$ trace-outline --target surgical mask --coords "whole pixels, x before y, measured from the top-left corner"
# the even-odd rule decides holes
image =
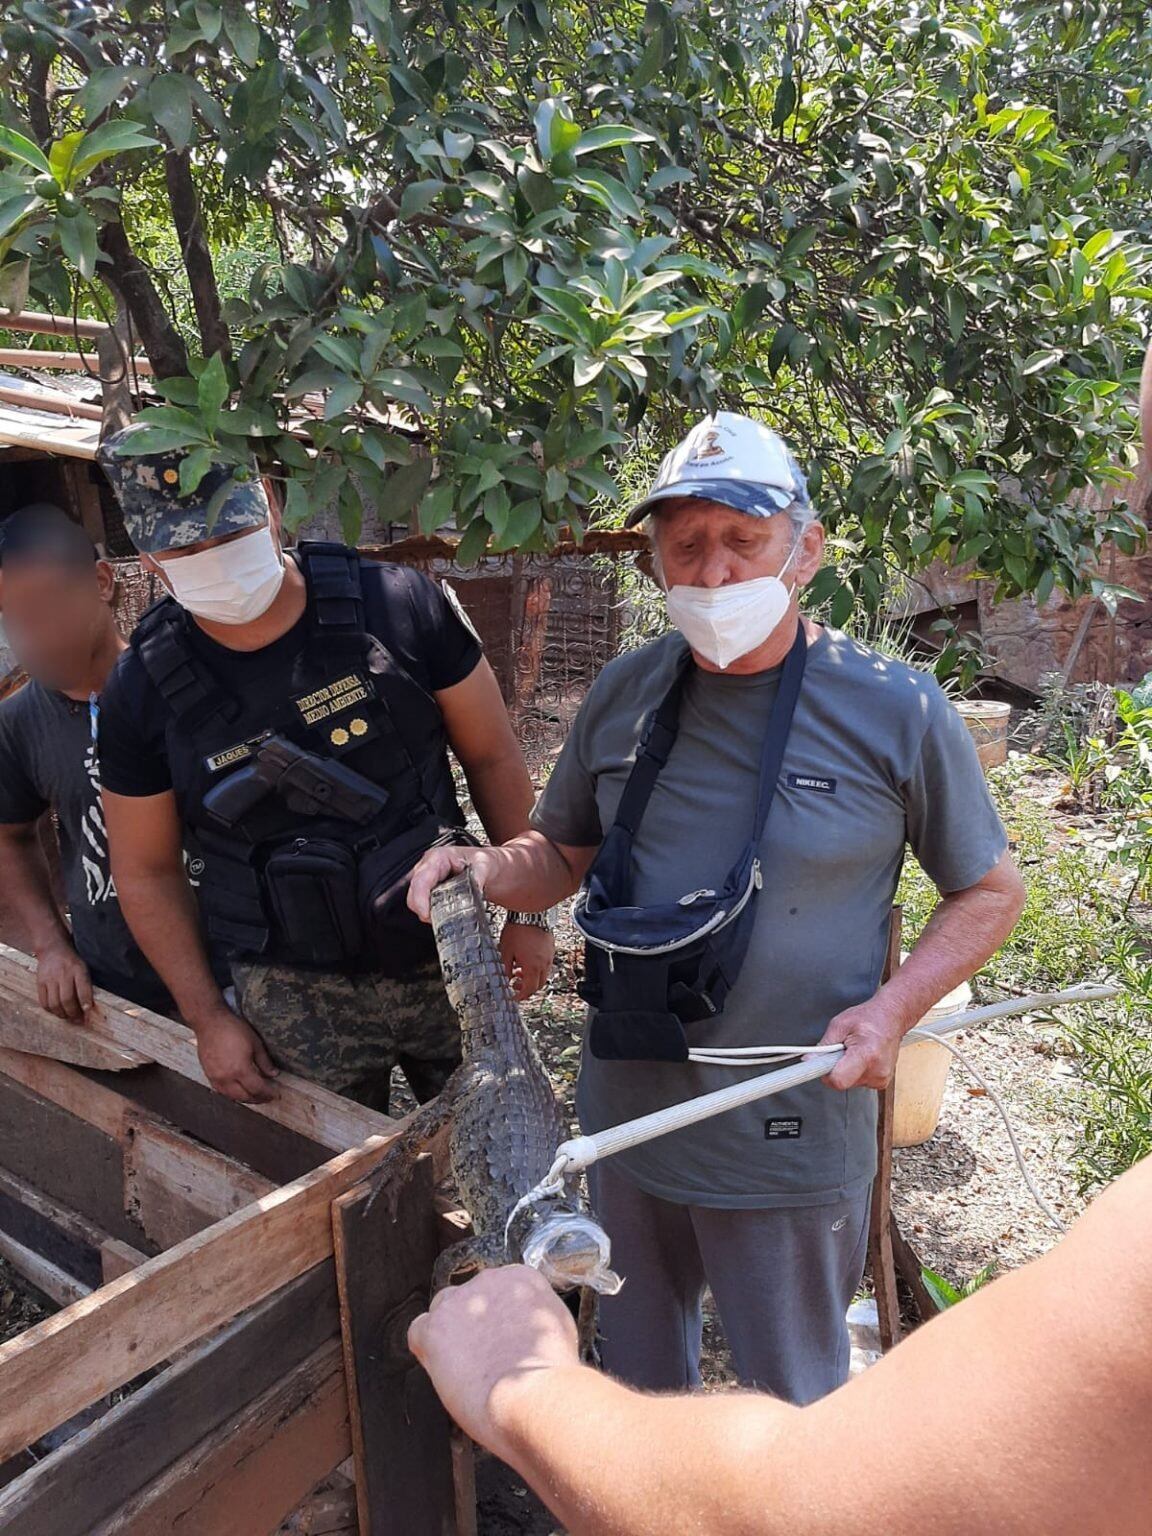
[[[694,651],[722,670],[741,657],[754,651],[766,641],[785,616],[793,592],[782,579],[800,544],[797,540],[779,574],[711,588],[674,586],[667,592],[666,601],[669,618]]]
[[[178,603],[195,616],[224,625],[241,625],[262,617],[276,598],[284,578],[284,562],[267,525],[230,542],[160,564],[161,578]]]

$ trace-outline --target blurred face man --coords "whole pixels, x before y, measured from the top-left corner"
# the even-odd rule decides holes
[[[121,644],[112,613],[116,581],[110,563],[94,558],[94,550],[86,535],[60,508],[36,504],[14,514],[5,525],[1,554],[3,574],[2,601],[4,626],[10,646],[21,666],[42,685],[73,698],[87,698],[90,691],[99,691]]]

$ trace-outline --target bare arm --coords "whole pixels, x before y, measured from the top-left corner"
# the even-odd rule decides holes
[[[469,1433],[515,1467],[546,1500],[571,1536],[966,1536],[994,1532],[1025,1536],[1146,1536],[1152,1485],[1147,1449],[1152,1440],[1152,1229],[1147,1220],[1152,1188],[1152,1160],[1105,1192],[1068,1238],[1038,1262],[995,1283],[918,1331],[876,1366],[818,1404],[801,1410],[752,1394],[645,1397],[577,1364],[572,1322],[538,1275],[520,1268],[489,1272],[465,1287],[443,1291],[409,1336],[450,1410]]]
[[[30,950],[37,960],[37,988],[40,1005],[54,1014],[77,1023],[94,1001],[88,968],[76,952],[69,931],[56,904],[37,823],[0,825],[0,868],[5,910],[22,925]]]
[[[184,871],[181,826],[173,792],[144,797],[126,797],[103,791],[103,801],[113,873],[122,911],[137,943],[172,994],[182,1018],[195,1032],[202,1066],[214,1089],[234,1099],[264,1101],[274,1096],[268,1080],[275,1071],[256,1033],[227,1008],[213,974],[204,948],[194,898]]]
[[[435,695],[444,717],[449,742],[464,771],[474,805],[492,844],[503,844],[528,829],[534,793],[521,750],[510,721],[493,671],[483,658],[468,677],[455,686]],[[501,955],[517,996],[526,1000],[545,983],[554,957],[554,941],[550,932],[530,925],[506,923],[500,939]]]
[[[942,997],[969,978],[995,953],[1011,932],[1024,906],[1024,884],[1007,852],[980,882],[964,890],[943,895],[908,959],[868,1002],[844,1011],[831,1022],[822,1043],[846,1043],[846,1053],[825,1080],[833,1088],[864,1086],[883,1088],[891,1076],[902,1038]]]
[[[435,694],[445,722],[449,743],[463,770],[477,813],[492,844],[501,844],[527,829],[534,796],[532,785],[496,679],[488,662],[482,659],[467,678],[454,686]]]
[[[593,847],[581,848],[555,843],[533,829],[496,848],[456,848],[431,850],[416,868],[409,890],[409,905],[424,921],[429,921],[429,900],[432,889],[452,874],[470,866],[481,890],[494,902],[514,910],[543,911],[569,896],[578,888],[597,850]]]

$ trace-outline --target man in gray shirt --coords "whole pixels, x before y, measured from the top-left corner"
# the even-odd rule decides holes
[[[616,818],[648,722],[678,676],[684,677],[674,741],[633,833],[627,901],[635,908],[694,904],[721,891],[752,837],[765,732],[788,730],[774,794],[759,846],[750,941],[718,1014],[684,1026],[689,1046],[715,1049],[843,1043],[846,1051],[827,1078],[622,1152],[592,1169],[592,1196],[628,1284],[602,1307],[605,1366],[636,1386],[668,1390],[698,1383],[702,1292],[711,1288],[741,1379],[801,1404],[819,1397],[846,1378],[849,1352],[844,1316],[863,1271],[875,1153],[875,1093],[890,1079],[901,1038],[935,1002],[982,965],[1008,935],[1022,907],[1023,890],[967,731],[933,679],[799,615],[798,595],[819,569],[824,543],[801,474],[779,438],[750,419],[722,413],[700,424],[665,461],[655,484],[629,521],[650,517],[656,563],[676,631],[609,664],[590,691],[532,818],[535,830],[499,849],[437,851],[413,878],[411,903],[423,913],[432,884],[469,862],[490,899],[529,910],[546,907],[583,882]],[[585,1046],[577,1098],[581,1127],[589,1133],[723,1086],[754,1070],[677,1060],[603,1059]],[[942,900],[905,966],[880,987],[893,900],[908,845],[939,889]],[[790,730],[772,713],[792,651],[803,651],[803,674]]]

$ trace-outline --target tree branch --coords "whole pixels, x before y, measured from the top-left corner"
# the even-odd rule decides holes
[[[101,229],[99,243],[110,263],[101,267],[101,276],[124,302],[158,378],[188,374],[188,358],[184,343],[169,317],[147,270],[132,250],[122,224],[117,221],[105,224]]]
[[[200,205],[187,151],[167,150],[164,157],[165,173],[170,205],[189,284],[205,359],[219,352],[226,361],[231,352],[231,339],[222,318],[219,291],[210,250],[201,216]]]

